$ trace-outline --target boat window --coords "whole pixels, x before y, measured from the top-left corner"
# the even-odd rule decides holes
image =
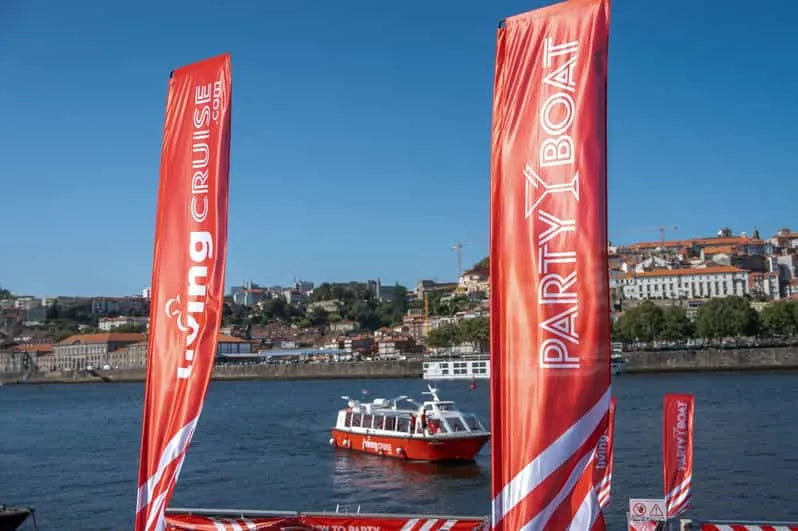
[[[454,409],[454,404],[452,403],[441,403],[437,405],[439,406],[440,411],[449,411]]]
[[[361,426],[365,428],[371,428],[372,420],[372,415],[368,414],[364,414],[362,420],[362,422]]]
[[[472,431],[482,431],[483,429],[481,424],[475,415],[465,415],[464,417],[468,428]]]
[[[392,431],[396,430],[397,421],[396,417],[392,416],[388,416],[386,417],[385,418],[385,422],[384,429]]]
[[[401,433],[406,433],[410,431],[410,418],[407,416],[400,416],[397,420],[397,424],[396,431],[403,432]]]
[[[451,428],[455,432],[461,432],[466,431],[465,425],[459,417],[447,417],[447,422]]]
[[[347,412],[346,414],[345,421],[345,425],[346,427],[350,427],[352,422],[352,414],[351,412]]]
[[[361,424],[361,415],[359,414],[353,414],[352,417],[351,422],[351,426],[354,427],[359,427]]]
[[[376,415],[374,416],[373,427],[375,429],[384,429],[384,427],[385,417],[381,415]]]

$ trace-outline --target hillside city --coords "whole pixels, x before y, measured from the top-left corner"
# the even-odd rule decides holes
[[[460,274],[457,282],[443,283],[421,279],[412,290],[400,285],[384,285],[378,280],[319,284],[298,280],[291,285],[266,287],[249,281],[233,287],[225,299],[223,322],[218,338],[217,360],[222,363],[233,359],[343,361],[358,359],[408,359],[438,354],[461,355],[489,351],[489,265],[487,257]],[[750,236],[724,227],[713,237],[643,242],[625,246],[608,246],[609,293],[615,343],[637,350],[730,345],[791,341],[798,331],[798,234],[785,227],[769,238],[761,238],[756,229]],[[115,297],[31,296],[0,288],[0,371],[71,372],[97,368],[132,369],[145,367],[150,289],[135,296]]]

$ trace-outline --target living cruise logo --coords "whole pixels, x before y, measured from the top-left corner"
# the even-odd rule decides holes
[[[184,275],[186,288],[185,293],[169,299],[163,307],[167,318],[174,319],[178,329],[185,337],[183,356],[177,369],[177,379],[188,379],[191,374],[200,334],[206,323],[207,284],[213,257],[216,238],[214,233],[213,216],[209,216],[212,202],[212,185],[214,181],[212,172],[216,171],[214,141],[218,141],[218,125],[223,113],[222,102],[225,89],[224,80],[220,77],[217,81],[193,86],[194,108],[191,117],[191,161],[187,208],[190,216],[189,225],[193,225],[188,235],[187,247],[190,263]]]

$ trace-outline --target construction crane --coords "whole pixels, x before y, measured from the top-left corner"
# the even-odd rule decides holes
[[[458,271],[457,280],[458,282],[462,275],[462,249],[464,245],[468,245],[468,242],[464,243],[460,242],[456,242],[451,248],[456,251],[457,255]]]
[[[674,231],[678,230],[678,226],[672,225],[674,226],[667,226],[647,227],[636,229],[629,231],[625,231],[623,232],[633,233],[648,232],[659,231],[659,236],[660,245],[664,245],[665,239],[665,235],[667,231]]]
[[[665,239],[665,232],[668,231],[674,231],[678,230],[678,226],[661,226],[656,229],[659,231],[660,235],[660,241],[661,245],[664,245]]]

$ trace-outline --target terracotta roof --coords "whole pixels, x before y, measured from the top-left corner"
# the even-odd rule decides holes
[[[18,351],[28,352],[43,353],[49,353],[53,351],[53,345],[50,343],[34,343],[32,344],[23,344],[15,346],[14,349]]]
[[[629,273],[624,278],[651,277],[679,276],[694,275],[699,275],[725,273],[737,273],[746,271],[736,267],[730,266],[717,266],[713,267],[698,268],[666,269],[661,269],[639,273]]]
[[[145,334],[135,333],[99,333],[95,334],[81,334],[70,336],[58,343],[61,345],[76,344],[100,344],[113,342],[130,343],[135,343],[140,342],[146,339]]]
[[[732,245],[710,245],[703,248],[705,255],[712,254],[734,254],[734,249]]]
[[[245,343],[246,340],[233,336],[219,333],[217,337],[217,343]]]
[[[696,238],[661,242],[657,241],[651,242],[640,242],[626,246],[632,249],[638,249],[664,247],[669,248],[680,247],[684,247],[688,248],[694,245],[703,246],[734,245],[759,245],[763,244],[763,240],[750,238],[750,237],[735,236],[733,237],[724,237]]]

